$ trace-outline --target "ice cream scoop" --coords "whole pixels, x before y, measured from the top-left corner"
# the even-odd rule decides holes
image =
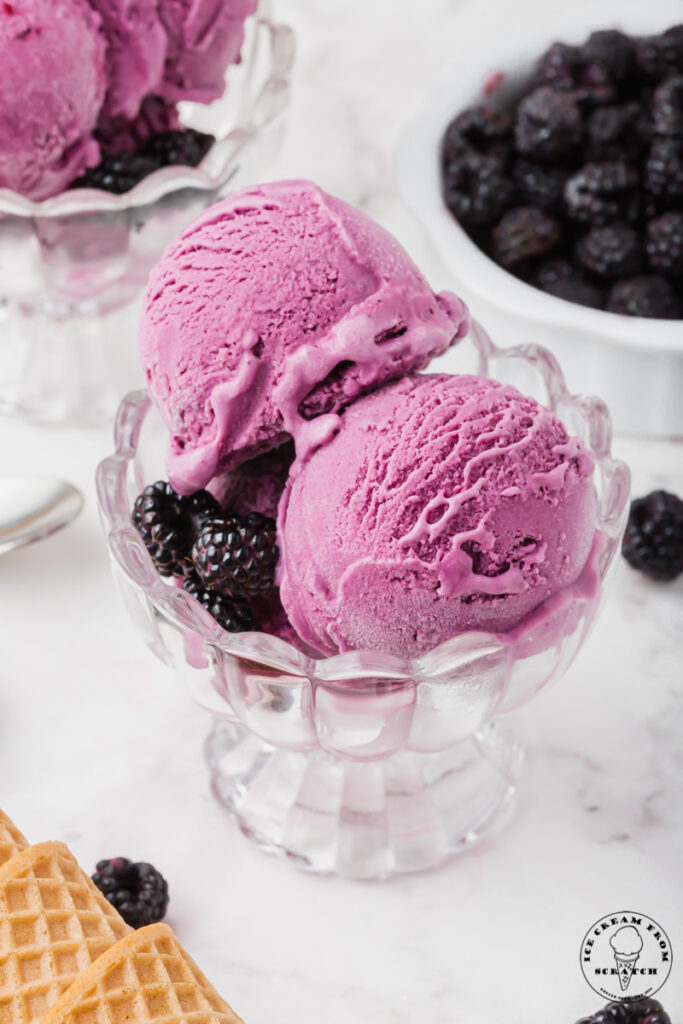
[[[339,410],[362,394],[391,379],[422,368],[468,330],[466,307],[452,293],[435,294],[397,241],[364,214],[305,180],[258,186],[239,191],[203,214],[170,246],[151,276],[144,303],[139,336],[141,357],[150,393],[171,433],[167,467],[173,487],[185,494],[205,486],[215,475],[293,437],[299,454],[335,430]]]
[[[0,4],[0,188],[11,188],[34,200],[41,200],[60,191],[87,168],[99,162],[99,148],[91,135],[104,99],[106,84],[105,61],[106,45],[98,16],[84,0],[14,0]]]
[[[469,629],[503,633],[515,627],[545,599],[576,581],[587,561],[595,533],[596,513],[592,456],[550,411],[510,386],[474,376],[425,375],[404,379],[357,400],[343,412],[336,437],[296,463],[279,507],[280,595],[289,619],[305,643],[328,655],[355,649],[376,649],[407,657],[417,657],[446,640]]]
[[[167,36],[159,16],[157,0],[88,0],[100,16],[107,43],[106,65],[107,89],[102,112],[107,117],[122,117],[133,119],[138,115],[143,99],[148,95],[158,92],[163,73],[167,49]]]

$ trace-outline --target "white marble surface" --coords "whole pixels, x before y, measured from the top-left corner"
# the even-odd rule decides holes
[[[674,950],[674,973],[661,995],[675,1024],[683,1020],[683,936],[683,582],[657,587],[622,565],[603,617],[579,659],[558,687],[516,718],[529,752],[517,817],[502,836],[432,873],[376,885],[310,877],[258,852],[243,839],[210,796],[200,750],[209,721],[177,687],[169,672],[144,649],[115,596],[94,505],[93,473],[96,463],[111,447],[109,430],[44,429],[8,419],[0,422],[0,471],[58,472],[80,485],[89,499],[81,520],[60,536],[3,557],[0,563],[0,801],[32,839],[59,838],[68,841],[85,866],[117,852],[155,862],[169,878],[172,899],[169,918],[186,947],[249,1024],[339,1024],[353,1020],[384,1024],[523,1021],[568,1024],[601,1005],[580,975],[579,941],[592,921],[614,909],[636,909],[656,918],[668,931]],[[391,183],[391,146],[442,59],[456,59],[459,18],[476,15],[501,30],[539,5],[480,2],[468,13],[457,0],[424,0],[418,5],[376,0],[279,0],[281,15],[298,29],[300,52],[289,134],[273,176],[307,176],[365,208],[397,233],[439,287],[446,283],[417,226],[400,204]],[[661,486],[683,493],[683,445],[618,438],[615,451],[632,466],[635,494]]]

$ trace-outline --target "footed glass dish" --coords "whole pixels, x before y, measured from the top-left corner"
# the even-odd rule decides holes
[[[304,869],[366,879],[429,868],[478,841],[505,820],[513,805],[521,752],[505,717],[565,673],[595,620],[618,553],[628,508],[629,474],[625,465],[611,457],[611,417],[597,398],[569,395],[555,358],[538,346],[497,349],[477,326],[449,355],[449,367],[510,382],[553,409],[572,433],[581,437],[595,456],[598,524],[592,553],[580,580],[536,609],[512,632],[497,635],[480,632],[463,633],[412,662],[380,652],[361,650],[333,657],[311,658],[280,638],[260,632],[227,634],[190,595],[160,577],[129,517],[134,498],[146,484],[164,476],[165,431],[145,392],[130,394],[120,406],[115,429],[116,452],[97,467],[98,498],[115,578],[124,602],[152,650],[185,680],[191,695],[214,716],[205,751],[216,797],[234,816],[244,834],[263,849],[283,855]]]
[[[170,167],[153,172],[130,191],[120,196],[93,189],[68,190],[37,204],[8,189],[0,189],[0,412],[18,413],[43,422],[96,422],[113,415],[122,395],[142,382],[135,343],[139,299],[151,268],[182,228],[205,208],[228,193],[253,181],[274,156],[283,133],[294,50],[292,31],[270,18],[270,0],[261,0],[256,14],[247,20],[241,62],[228,68],[226,95],[211,105],[181,103],[180,118],[185,125],[216,135],[216,141],[198,168]]]

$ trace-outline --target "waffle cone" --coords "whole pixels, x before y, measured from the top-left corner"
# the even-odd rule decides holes
[[[46,842],[19,851],[0,868],[0,1024],[37,1024],[78,976],[130,930],[118,913],[80,868],[66,846],[56,842]]]
[[[101,956],[79,976],[43,1019],[43,1024],[170,1024],[243,1024],[229,1006],[219,995],[180,945],[169,927],[162,924],[153,924],[129,934]]]
[[[0,867],[28,845],[26,839],[4,812],[0,808]]]

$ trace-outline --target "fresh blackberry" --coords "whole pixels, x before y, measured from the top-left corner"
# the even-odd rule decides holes
[[[98,862],[92,880],[109,901],[118,911],[129,926],[139,928],[161,920],[165,915],[169,899],[167,882],[159,872],[150,864],[142,862],[133,863],[125,857],[118,857]]]
[[[670,211],[650,221],[647,225],[645,247],[649,263],[653,270],[667,276],[683,276],[683,212]]]
[[[99,189],[116,194],[123,194],[130,190],[148,175],[159,168],[160,164],[150,156],[127,152],[103,153],[100,162],[96,167],[88,169],[82,176],[74,180],[71,184],[70,188],[92,188]]]
[[[254,631],[258,628],[248,605],[245,601],[217,591],[211,587],[207,587],[200,579],[194,577],[183,581],[183,589],[192,595],[226,631],[233,633],[245,631]]]
[[[626,82],[633,73],[635,61],[635,52],[633,40],[623,32],[616,30],[593,31],[583,46],[579,48],[579,57],[586,65],[598,66],[602,68],[613,82],[621,84]]]
[[[562,209],[564,188],[569,172],[557,167],[551,167],[535,164],[521,157],[513,165],[512,176],[521,198],[525,204],[531,205],[553,212],[560,212]]]
[[[188,496],[179,496],[167,481],[159,480],[145,488],[135,500],[132,515],[132,521],[162,576],[183,576],[192,570],[191,556],[192,546],[201,527],[205,520],[219,516],[221,512],[220,505],[212,495],[202,490]]]
[[[611,312],[633,316],[664,319],[676,319],[683,318],[683,303],[668,281],[655,275],[644,275],[620,280],[613,286],[608,296],[606,308]]]
[[[625,224],[617,223],[609,225],[596,227],[587,232],[578,242],[575,250],[577,262],[585,270],[601,278],[614,278],[627,275],[637,274],[642,268],[642,249],[640,237],[634,229]]]
[[[683,571],[683,502],[678,496],[662,490],[658,490],[632,502],[627,526],[622,546],[622,553],[630,565],[656,580],[671,581]]]
[[[668,80],[655,90],[652,103],[653,126],[655,134],[680,138],[683,137],[683,74]]]
[[[629,220],[634,216],[637,196],[638,175],[634,168],[622,162],[606,162],[588,162],[567,180],[564,196],[567,211],[570,217],[580,223],[595,225],[601,225],[626,216]]]
[[[236,597],[256,596],[265,593],[274,586],[275,569],[279,553],[277,545],[274,520],[258,513],[251,513],[245,516],[230,515],[206,521],[192,549],[192,559],[198,576],[204,584]]]
[[[606,104],[614,104],[618,98],[618,90],[606,67],[597,63],[590,63],[582,67],[578,75],[578,86],[572,91],[577,103],[584,107],[590,108]]]
[[[502,172],[499,161],[494,157],[488,157],[469,152],[453,160],[444,171],[444,196],[447,206],[457,219],[466,227],[492,224],[514,202],[514,185]]]
[[[592,111],[587,121],[587,137],[586,154],[590,161],[613,161],[629,163],[637,158],[642,151],[646,142],[645,136],[647,129],[642,109],[636,101],[620,105],[608,105]]]
[[[544,86],[539,88],[523,99],[518,108],[515,129],[515,141],[519,152],[541,163],[558,163],[571,154],[581,142],[583,134],[582,118],[577,103],[569,93]]]
[[[538,60],[534,73],[533,80],[538,85],[549,85],[561,89],[571,89],[575,84],[574,77],[580,64],[579,48],[555,41],[549,48]]]
[[[593,1024],[631,1024],[628,1009],[625,1003],[614,1002],[607,1005],[587,1019]]]
[[[628,1024],[671,1024],[670,1018],[661,1004],[657,1000],[650,998],[646,998],[638,1001],[621,1004],[609,1004],[610,1006],[617,1005],[621,1005],[625,1006],[628,1017]]]
[[[561,242],[562,232],[560,224],[551,214],[531,206],[514,208],[506,213],[491,233],[491,248],[494,259],[502,266],[509,270],[522,271],[534,261],[548,255]]]
[[[674,75],[680,74],[683,63],[683,24],[672,27],[659,35],[643,38],[636,41],[635,52],[636,63],[639,72],[647,82],[661,82]]]
[[[644,178],[646,189],[663,202],[670,202],[674,204],[683,203],[683,141],[665,137],[659,137],[652,143],[645,167]]]
[[[546,292],[559,298],[593,308],[604,308],[604,297],[599,287],[589,281],[565,260],[552,260],[541,265],[532,283],[537,287]]]
[[[142,153],[157,162],[158,166],[182,165],[195,167],[200,163],[215,141],[215,137],[192,129],[187,128],[180,130],[172,130],[155,133],[147,140],[142,149]]]
[[[498,111],[486,103],[467,109],[451,121],[444,135],[442,146],[442,155],[445,166],[468,150],[473,150],[482,155],[495,156],[504,166],[512,148],[512,133],[513,123],[510,114]]]

